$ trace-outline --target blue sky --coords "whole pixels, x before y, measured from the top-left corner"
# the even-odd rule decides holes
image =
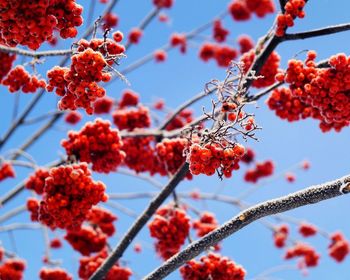
[[[246,145],[254,148],[258,160],[272,159],[276,164],[276,174],[281,174],[306,158],[311,162],[311,169],[307,171],[297,170],[295,184],[288,184],[282,176],[267,182],[246,200],[253,203],[287,194],[311,185],[335,179],[349,173],[349,128],[344,128],[341,133],[332,132],[325,134],[320,131],[316,121],[311,120],[289,123],[279,119],[266,107],[264,100],[260,100],[257,108],[250,106],[249,112],[256,114],[256,120],[263,128],[258,134],[259,142],[249,141]],[[174,108],[203,89],[206,82],[214,78],[222,79],[225,75],[225,69],[217,67],[214,62],[205,63],[198,59],[198,48],[200,41],[191,41],[187,55],[181,55],[176,49],[170,52],[166,63],[158,64],[151,62],[139,69],[127,75],[132,89],[139,93],[143,103],[148,104],[162,97],[168,106]],[[187,32],[209,21],[226,9],[229,1],[176,0],[174,7],[164,12],[172,19],[169,24],[160,23],[156,20],[152,22],[145,32],[140,44],[131,48],[126,59],[122,61],[120,69],[167,43],[171,32]],[[222,254],[232,258],[247,269],[249,279],[269,268],[285,264],[295,264],[295,261],[284,262],[282,258],[283,252],[274,248],[271,231],[257,221],[224,241],[222,245]],[[287,214],[296,218],[309,221],[330,232],[341,229],[350,240],[350,231],[346,214],[349,209],[349,197],[342,197],[315,205],[298,209]],[[37,274],[42,264],[41,259],[44,253],[42,231],[22,231],[10,233],[0,233],[0,239],[5,247],[27,260],[25,279],[37,279]],[[350,21],[350,2],[346,0],[321,0],[308,2],[306,9],[306,18],[297,21],[291,32],[302,31]],[[308,49],[316,49],[319,61],[339,52],[349,53],[349,31],[325,37],[283,43],[277,48],[283,68],[289,59],[301,51]],[[222,182],[216,177],[197,176],[194,180],[183,182],[178,188],[178,192],[189,191],[196,188],[203,192],[219,192],[234,197],[251,187],[242,180],[244,166],[240,172],[234,173],[233,178]],[[310,270],[307,279],[333,279],[342,280],[349,279],[349,258],[339,265],[327,256],[327,248],[329,241],[320,236],[308,240],[322,255],[320,265],[316,268]],[[130,247],[123,259],[132,269],[135,275],[134,279],[145,275],[162,263],[153,250],[153,241],[148,236],[147,227],[135,239],[143,245],[143,254],[136,254]],[[44,164],[53,160],[64,152],[58,143],[66,135],[67,125],[61,122],[28,150],[39,164]],[[152,8],[151,0],[120,0],[114,10],[120,18],[119,29],[126,34],[132,27],[136,26]],[[250,22],[235,22],[229,17],[225,18],[224,24],[230,31],[230,43],[242,33],[248,34],[256,40],[268,30],[274,19],[272,15],[262,19],[253,18]],[[153,187],[141,180],[117,174],[106,176],[94,174],[94,178],[103,180],[110,193],[155,191]],[[11,120],[15,96],[0,87],[0,136],[5,132]],[[79,255],[71,250],[69,244],[64,244],[63,250],[52,251],[53,259],[62,259],[64,267],[76,276]],[[215,211],[220,224],[237,213],[237,209],[229,205],[215,202],[197,203],[197,208]],[[0,152],[0,154],[17,147],[39,126],[33,125],[20,128]],[[53,93],[47,93],[36,109],[30,116],[34,117],[55,108],[58,99]],[[119,219],[117,223],[117,236],[109,241],[113,247],[134,220],[116,210]],[[17,169],[17,179],[0,182],[0,195],[4,194],[27,176],[28,169]],[[23,204],[30,193],[24,192],[0,210],[0,216],[17,206]],[[128,86],[121,81],[117,81],[107,87],[107,95],[119,99],[121,91]],[[120,201],[126,206],[140,214],[149,201],[145,200]],[[281,279],[304,279],[298,270],[279,272],[273,275]],[[48,58],[45,64],[39,67],[39,72],[43,74],[60,60],[56,58]],[[23,214],[4,223],[28,221],[28,212]],[[20,97],[20,112],[31,98],[31,94]],[[199,113],[202,106],[209,108],[209,99],[193,107]],[[69,48],[71,40],[59,42],[58,48]],[[97,5],[94,15],[96,19],[103,9],[103,5]],[[78,1],[84,7],[86,12],[91,1]],[[179,279],[178,274],[174,273],[166,279]],[[301,238],[293,228],[292,238]],[[80,122],[75,129],[84,125]],[[62,236],[63,232],[52,234]],[[167,180],[156,178],[163,182]],[[203,34],[210,35],[210,31]],[[275,222],[274,218],[268,221]]]

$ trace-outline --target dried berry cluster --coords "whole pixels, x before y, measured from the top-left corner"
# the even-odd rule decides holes
[[[288,249],[285,255],[285,259],[291,259],[297,257],[303,258],[302,259],[303,264],[307,266],[308,267],[313,267],[318,265],[319,258],[320,258],[319,254],[315,251],[315,249],[308,245],[303,243],[297,243],[296,245]]]
[[[47,90],[52,92],[55,88],[56,95],[63,96],[58,105],[59,109],[64,110],[68,109],[75,110],[78,108],[84,108],[88,114],[93,114],[93,104],[98,98],[102,98],[105,94],[105,90],[97,82],[108,82],[112,76],[107,69],[116,61],[120,58],[120,56],[125,50],[124,46],[120,45],[112,40],[108,39],[92,39],[91,41],[81,40],[77,43],[77,53],[71,57],[71,64],[70,68],[63,68],[57,66],[47,72],[48,80]]]
[[[40,271],[39,276],[41,280],[71,280],[73,279],[71,275],[68,274],[65,270],[58,268],[42,268]]]
[[[46,84],[45,80],[41,79],[39,80],[37,76],[32,76],[25,70],[23,66],[16,66],[16,67],[12,69],[9,71],[7,76],[3,79],[2,84],[8,87],[9,91],[11,92],[15,92],[20,90],[24,93],[33,93],[39,88],[45,88]]]
[[[77,35],[77,31],[75,27],[80,26],[83,22],[81,15],[83,10],[82,6],[76,4],[75,0],[62,0],[40,1],[22,1],[2,0],[0,3],[0,42],[11,47],[15,47],[19,44],[27,46],[31,49],[35,50],[39,48],[43,42],[48,41],[52,39],[54,30],[59,30],[61,38],[72,38]]]
[[[267,160],[267,161],[261,163],[257,163],[254,169],[250,169],[246,171],[244,178],[245,181],[255,183],[262,178],[267,177],[272,175],[274,171],[274,165],[272,161],[271,160]]]
[[[74,229],[79,228],[82,223],[86,218],[90,209],[99,202],[107,200],[107,196],[105,193],[105,185],[101,182],[96,182],[92,180],[90,171],[89,171],[86,163],[81,163],[79,164],[63,166],[50,169],[49,177],[46,177],[43,197],[39,207],[39,221],[53,229],[57,228],[70,229]]]
[[[277,21],[276,36],[282,37],[285,33],[285,30],[289,27],[295,26],[294,25],[294,20],[296,17],[300,18],[304,18],[305,14],[303,10],[304,6],[305,6],[306,0],[288,0],[285,5],[284,8],[285,12],[283,14],[279,14],[277,17]]]
[[[325,68],[318,68],[315,62],[316,52],[310,51],[305,62],[293,59],[289,61],[285,75],[281,74],[277,75],[278,80],[283,80],[289,84],[289,89],[276,90],[268,100],[268,104],[271,109],[276,111],[277,115],[289,121],[294,121],[303,118],[311,117],[320,121],[320,128],[324,133],[332,129],[339,131],[350,123],[350,72],[349,68],[350,58],[343,54],[338,54],[329,58],[329,67]]]
[[[80,259],[79,276],[82,280],[88,280],[103,262],[108,255],[107,250],[102,250],[102,251],[95,255],[90,257],[84,257]],[[104,278],[106,280],[116,280],[114,279],[123,280],[129,280],[129,279],[132,274],[131,270],[128,268],[120,267],[118,264],[114,264]]]
[[[9,162],[0,162],[0,182],[6,179],[7,178],[14,178],[15,176],[15,172],[12,166]]]
[[[122,142],[118,132],[116,129],[111,129],[109,121],[105,121],[101,119],[97,119],[93,122],[87,122],[83,128],[79,132],[71,131],[68,134],[68,139],[62,141],[62,145],[66,150],[68,156],[73,156],[78,160],[82,162],[92,163],[92,170],[99,172],[108,173],[112,171],[115,171],[125,158],[125,153],[121,150],[122,146]]]
[[[232,171],[239,169],[239,161],[245,152],[245,148],[241,145],[237,143],[232,147],[224,144],[208,143],[203,146],[196,144],[191,145],[189,152],[187,156],[187,162],[189,162],[189,166],[190,170],[193,175],[205,174],[209,176],[215,174],[216,169],[221,174],[228,178],[232,176]]]
[[[210,252],[207,256],[203,256],[199,261],[193,260],[189,261],[186,265],[180,268],[180,272],[184,280],[214,279],[229,280],[244,280],[246,272],[243,268],[235,263],[231,260],[226,257],[221,256]]]
[[[185,211],[179,208],[175,208],[171,205],[167,205],[158,209],[153,220],[149,224],[148,226],[150,230],[151,237],[156,238],[156,245],[155,243],[156,250],[161,257],[165,260],[169,258],[178,252],[185,241],[189,233],[190,227],[190,220]]]
[[[273,13],[275,10],[275,6],[273,1],[271,0],[233,0],[229,5],[229,11],[234,20],[241,21],[248,20],[251,18],[252,14],[255,14],[260,18],[264,17],[270,13]]]
[[[273,51],[267,59],[264,64],[260,71],[257,73],[258,77],[256,80],[253,81],[252,86],[258,88],[263,88],[272,85],[275,81],[275,77],[278,72],[279,69],[280,57],[277,53],[278,52]],[[255,58],[255,54],[253,50],[250,51],[242,55],[241,60],[244,64],[244,71],[247,72],[251,66]]]

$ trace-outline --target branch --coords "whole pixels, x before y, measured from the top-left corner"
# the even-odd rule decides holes
[[[218,228],[197,241],[193,242],[189,246],[179,253],[172,257],[161,266],[144,278],[144,280],[149,280],[162,279],[188,261],[192,259],[219,242],[220,241],[226,238],[253,222],[261,218],[275,214],[280,213],[307,205],[317,203],[321,201],[333,198],[350,192],[350,174],[337,180],[314,186],[308,188],[276,199],[266,201],[246,209]]]
[[[72,54],[72,50],[71,49],[63,50],[43,51],[39,52],[33,51],[29,51],[17,48],[9,47],[2,45],[0,45],[0,51],[6,53],[12,53],[20,55],[32,57],[37,58],[48,56],[61,56],[70,55]]]
[[[312,30],[304,32],[289,34],[285,34],[285,35],[282,39],[283,41],[294,40],[305,39],[319,36],[323,36],[337,33],[350,30],[350,23],[345,23],[347,24],[343,24],[335,25],[319,29]]]
[[[124,235],[120,242],[114,249],[104,262],[95,272],[90,278],[90,280],[98,280],[102,279],[108,272],[111,268],[122,256],[127,248],[156,211],[172,192],[179,183],[185,176],[189,169],[188,163],[184,163],[178,171],[170,180],[160,193],[152,200],[142,214],[138,217],[134,223]]]

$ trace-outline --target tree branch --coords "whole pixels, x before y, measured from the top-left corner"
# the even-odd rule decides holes
[[[350,30],[350,23],[345,23],[347,24],[342,24],[330,26],[324,28],[312,30],[304,32],[288,34],[284,34],[286,35],[281,39],[284,41],[294,40],[305,39],[319,36],[323,36],[337,33]]]
[[[144,280],[157,280],[162,279],[178,268],[186,262],[199,255],[199,254],[253,222],[261,218],[275,214],[280,213],[307,205],[316,203],[342,195],[350,193],[350,174],[337,180],[314,186],[308,188],[279,198],[266,201],[246,209],[218,228],[197,241],[193,242],[189,246],[179,253],[172,257],[154,271],[144,278]]]
[[[25,56],[37,58],[48,56],[60,56],[71,55],[73,51],[71,49],[63,50],[43,51],[39,52],[33,51],[29,51],[18,48],[3,46],[5,45],[0,45],[0,51],[6,53],[11,53]]]

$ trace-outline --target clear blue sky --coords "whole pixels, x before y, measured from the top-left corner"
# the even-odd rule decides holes
[[[311,185],[334,179],[349,173],[349,128],[344,128],[341,133],[332,132],[324,134],[319,130],[317,122],[312,120],[302,121],[290,124],[275,117],[274,113],[268,110],[263,100],[258,102],[259,108],[250,108],[256,115],[256,120],[264,129],[258,132],[259,142],[250,142],[246,145],[253,147],[257,154],[258,160],[272,159],[276,164],[276,174],[280,174],[305,158],[311,161],[310,171],[296,171],[297,181],[293,184],[289,184],[281,177],[267,183],[246,200],[250,203],[257,202],[287,194]],[[165,99],[168,106],[173,108],[203,89],[204,85],[213,78],[223,79],[226,69],[216,67],[214,62],[204,63],[198,59],[198,51],[199,41],[192,41],[188,52],[184,57],[176,49],[170,52],[166,63],[162,64],[151,62],[127,76],[133,90],[139,92],[143,103],[150,103],[159,98]],[[127,58],[121,62],[121,69],[146,54],[164,45],[172,32],[187,32],[210,20],[226,9],[229,1],[176,0],[175,6],[170,10],[165,11],[171,19],[170,24],[162,24],[156,20],[150,24],[139,45],[131,48]],[[272,232],[260,223],[256,222],[226,240],[222,245],[222,254],[232,258],[247,269],[249,279],[267,269],[283,264],[295,264],[295,261],[284,262],[282,258],[283,252],[273,247]],[[341,229],[350,240],[350,231],[347,216],[349,209],[349,197],[342,197],[329,201],[292,211],[288,215],[309,221],[330,232]],[[42,264],[40,260],[44,253],[42,231],[22,231],[12,233],[0,233],[0,238],[5,248],[17,252],[19,256],[27,260],[25,279],[37,279],[37,274]],[[296,25],[291,31],[301,31],[349,21],[350,2],[346,0],[320,0],[307,3],[305,20],[296,20]],[[349,53],[349,31],[340,34],[281,44],[277,50],[282,58],[282,66],[298,52],[308,49],[316,50],[321,60],[339,52]],[[198,176],[193,181],[181,183],[177,191],[187,191],[197,188],[204,192],[213,192],[218,190],[233,197],[245,191],[250,186],[242,180],[244,168],[235,174],[232,179],[221,182],[217,177]],[[319,267],[310,270],[308,280],[331,279],[344,280],[349,279],[349,258],[339,265],[326,255],[329,241],[319,236],[308,240],[322,255]],[[138,236],[136,241],[142,243],[144,249],[142,254],[136,254],[130,247],[123,259],[134,271],[134,279],[139,279],[161,264],[161,260],[156,257],[146,228]],[[54,160],[64,152],[58,143],[65,135],[67,126],[62,121],[28,150],[41,165]],[[120,0],[114,11],[120,16],[120,23],[118,28],[125,33],[138,24],[152,8],[151,0]],[[264,34],[272,24],[274,16],[269,16],[262,20],[254,17],[252,21],[241,23],[234,22],[230,17],[225,18],[224,25],[230,29],[230,43],[242,33],[250,34],[255,40]],[[108,187],[108,192],[133,192],[154,191],[153,187],[142,181],[117,174],[106,176],[94,174],[94,178],[103,180]],[[14,100],[14,96],[1,87],[0,92],[0,136],[5,132],[11,121]],[[76,275],[79,255],[71,250],[69,244],[64,244],[63,250],[52,251],[53,259],[63,259],[63,267]],[[209,202],[199,203],[196,207],[215,212],[221,224],[239,211],[228,205]],[[1,152],[1,154],[21,144],[38,126],[34,125],[18,130]],[[47,93],[31,117],[35,117],[55,108],[57,99],[53,93]],[[117,224],[117,236],[109,241],[113,247],[134,220],[122,213],[116,212],[119,217]],[[0,185],[0,195],[5,193],[26,177],[28,169],[17,169],[17,178],[4,181]],[[120,80],[107,87],[107,95],[117,99],[126,85]],[[0,215],[24,202],[29,193],[24,192],[0,211]],[[283,271],[273,275],[281,279],[303,279],[299,271]],[[147,200],[121,202],[138,213],[147,205]],[[45,71],[57,63],[58,59],[48,58],[46,63],[37,69],[45,76]],[[4,223],[28,221],[28,212],[23,214]],[[32,97],[21,95],[20,111]],[[71,41],[60,41],[58,48],[69,48]],[[102,5],[98,5],[95,10],[95,19],[102,12]],[[87,11],[90,1],[78,1]],[[209,103],[205,102],[194,108],[199,112],[202,105],[209,107]],[[174,273],[166,279],[179,279],[178,275]],[[301,237],[293,230],[292,238],[297,239]],[[58,236],[62,236],[64,232],[57,232]],[[79,123],[77,129],[84,123]]]

